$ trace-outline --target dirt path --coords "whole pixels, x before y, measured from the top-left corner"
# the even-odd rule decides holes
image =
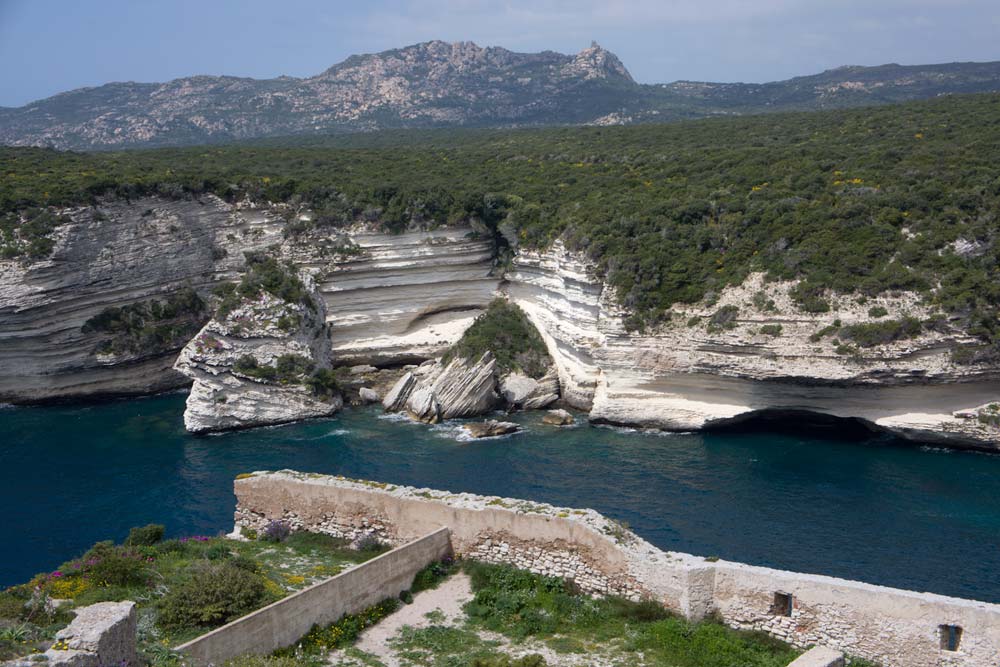
[[[375,658],[387,667],[402,667],[389,645],[389,639],[396,637],[404,626],[419,628],[434,624],[459,625],[464,619],[463,605],[473,598],[469,577],[461,572],[450,577],[434,589],[421,592],[415,595],[411,604],[405,605],[364,632],[349,653],[338,651],[330,654],[330,664],[347,667],[348,665],[363,664],[349,654],[355,654],[359,651]],[[433,622],[425,615],[438,610],[444,617],[437,616]]]

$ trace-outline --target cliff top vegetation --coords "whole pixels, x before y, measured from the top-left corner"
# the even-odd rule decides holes
[[[496,367],[499,374],[504,375],[510,372],[520,372],[534,378],[542,378],[551,363],[545,344],[540,335],[520,307],[502,298],[497,298],[490,303],[486,311],[482,313],[464,333],[460,340],[443,357],[445,364],[457,356],[475,361],[487,351],[491,351],[496,359]]]
[[[479,220],[517,245],[542,247],[561,237],[571,249],[586,252],[632,314],[628,324],[636,329],[668,319],[672,304],[699,301],[759,270],[773,279],[799,279],[798,299],[803,309],[823,311],[826,289],[870,295],[896,290],[919,290],[967,330],[994,344],[1000,343],[997,217],[1000,203],[1000,94],[951,97],[887,107],[713,119],[665,125],[508,131],[492,130],[403,132],[223,146],[90,154],[21,148],[0,148],[0,214],[15,213],[3,219],[3,238],[18,240],[5,255],[41,254],[47,244],[35,244],[20,213],[41,207],[96,203],[101,196],[195,196],[210,192],[234,201],[244,198],[308,206],[334,227],[362,220],[378,221],[388,230]],[[36,225],[43,236],[51,225]]]

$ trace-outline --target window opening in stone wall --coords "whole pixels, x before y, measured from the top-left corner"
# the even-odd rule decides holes
[[[774,595],[771,611],[772,614],[791,617],[792,614],[794,602],[792,594],[777,592]]]
[[[939,625],[941,644],[941,649],[949,651],[958,651],[963,630],[960,626],[954,625]]]

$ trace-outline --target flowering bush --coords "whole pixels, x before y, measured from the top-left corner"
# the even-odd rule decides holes
[[[267,525],[260,537],[261,540],[269,542],[283,542],[291,533],[291,527],[286,521],[280,520],[274,520]]]

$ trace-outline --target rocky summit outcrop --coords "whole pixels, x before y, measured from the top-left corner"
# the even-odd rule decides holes
[[[305,302],[291,303],[264,291],[255,297],[243,299],[236,308],[209,321],[181,352],[175,365],[177,370],[193,380],[184,415],[185,428],[193,433],[264,425],[330,415],[342,407],[343,401],[336,388],[323,383],[330,369],[330,348],[322,302],[314,292]],[[305,276],[305,284],[312,286],[312,280]]]
[[[505,289],[541,333],[558,370],[564,402],[589,412],[590,421],[680,431],[722,426],[770,414],[801,418],[816,414],[858,419],[875,429],[884,429],[904,437],[962,447],[1000,449],[1000,428],[977,409],[1000,398],[1000,374],[994,366],[956,361],[950,350],[973,341],[968,334],[936,317],[920,295],[907,293],[882,296],[859,303],[855,295],[828,294],[832,311],[819,314],[803,312],[789,295],[795,283],[766,282],[756,273],[739,286],[727,288],[712,301],[680,307],[669,323],[646,333],[626,330],[624,312],[585,259],[557,243],[545,252],[521,251],[515,259]],[[909,335],[871,341],[864,335],[913,320],[934,322],[934,326],[919,326]]]
[[[672,120],[726,114],[857,106],[935,97],[944,94],[1000,90],[1000,63],[960,63],[912,66],[844,67],[814,75],[763,84],[680,81],[669,84],[640,85],[634,81],[618,57],[595,43],[572,56],[553,52],[518,53],[499,47],[480,47],[470,42],[431,41],[372,54],[355,55],[317,75],[305,79],[286,76],[263,80],[226,76],[191,76],[163,83],[118,82],[66,92],[16,108],[0,108],[0,144],[85,150],[168,145],[192,145],[259,137],[371,130],[396,127],[505,126],[580,124],[600,125]]]

